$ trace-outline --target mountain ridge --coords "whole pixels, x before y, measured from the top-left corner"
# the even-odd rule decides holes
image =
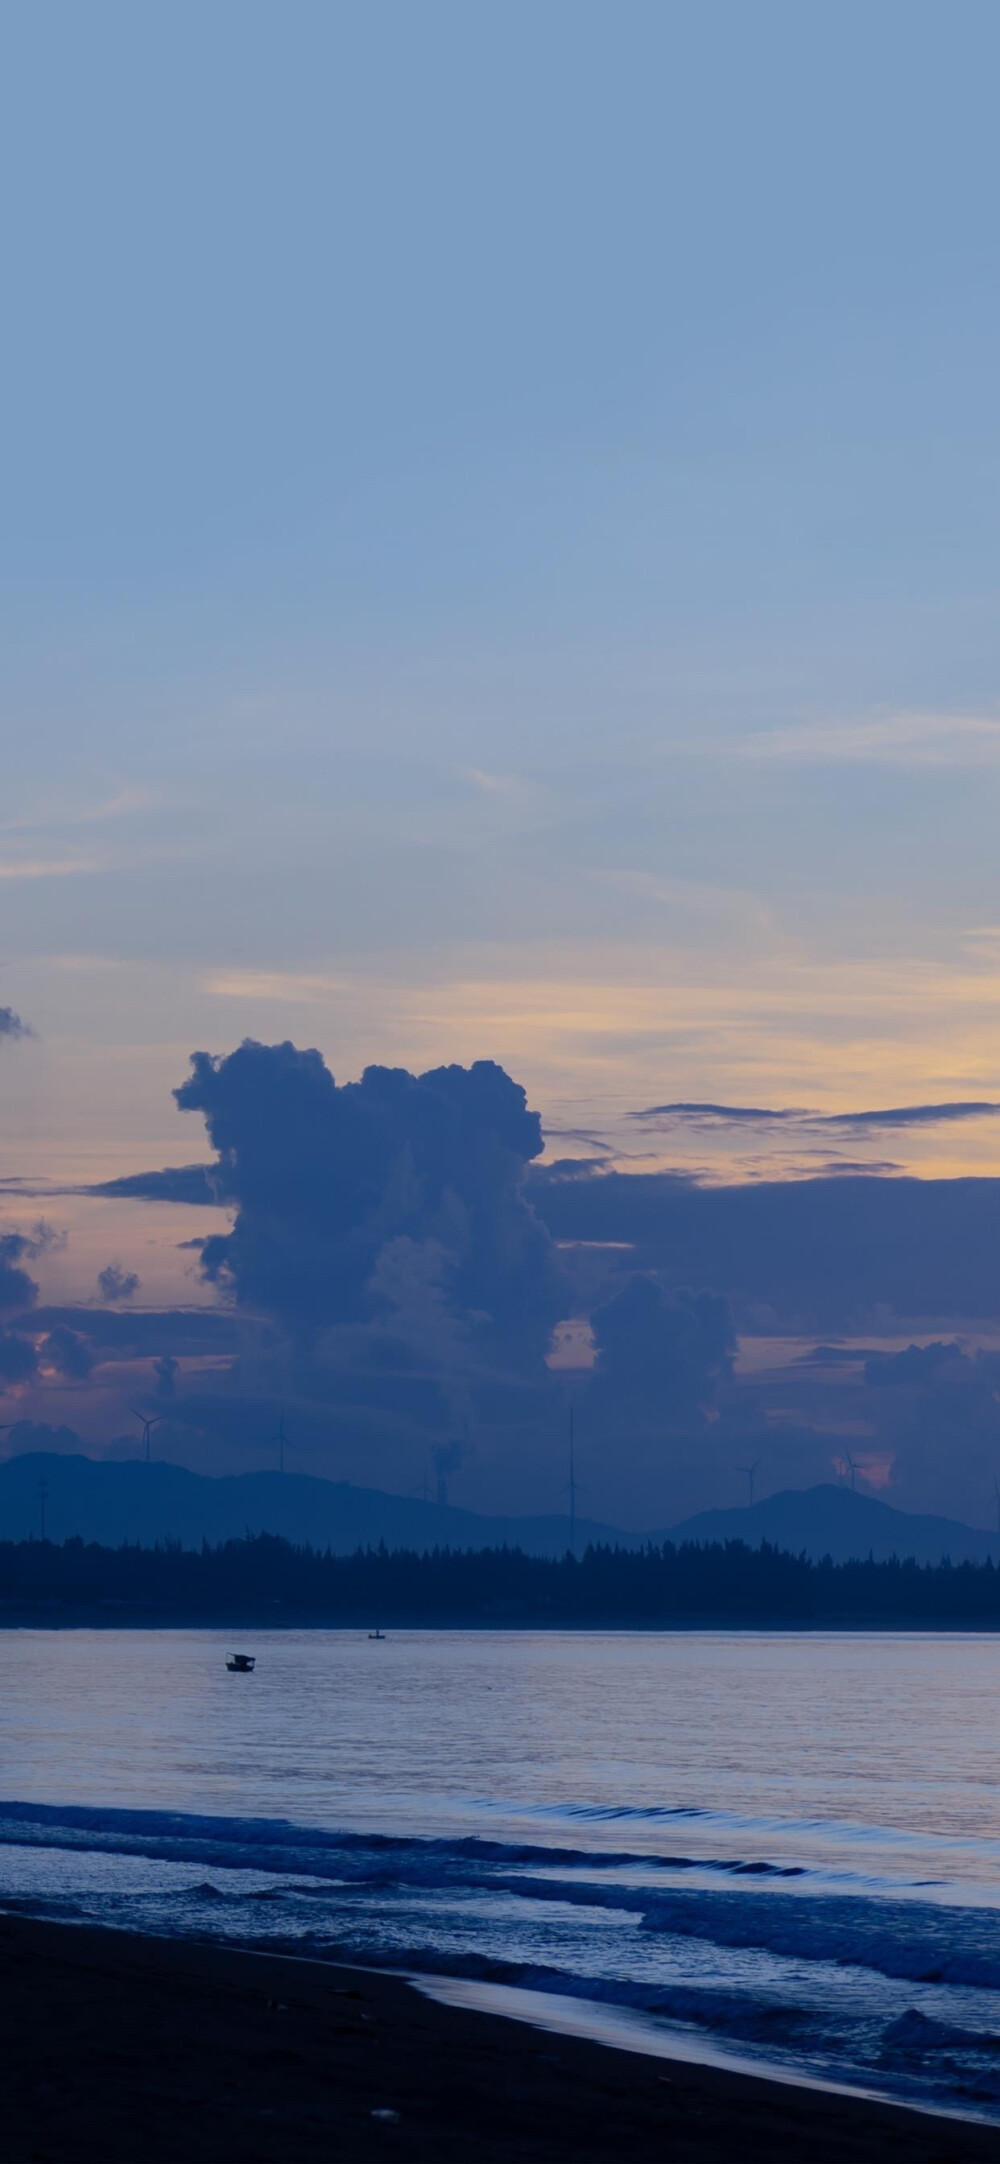
[[[345,1555],[368,1545],[427,1549],[517,1546],[529,1555],[562,1556],[572,1543],[568,1514],[490,1515],[303,1473],[270,1471],[212,1477],[163,1460],[92,1459],[84,1453],[29,1452],[0,1461],[0,1538],[33,1538],[42,1530],[40,1483],[45,1482],[46,1536],[58,1542],[74,1536],[108,1545],[176,1540],[186,1548],[265,1531]],[[845,1487],[823,1484],[810,1489],[784,1489],[748,1507],[707,1511],[649,1532],[631,1532],[586,1517],[576,1520],[576,1552],[592,1544],[635,1548],[668,1541],[769,1543],[815,1560],[912,1558],[922,1562],[1000,1561],[1000,1535],[939,1516],[910,1513]]]
[[[108,1545],[174,1539],[188,1548],[264,1531],[345,1554],[367,1545],[416,1548],[520,1546],[528,1554],[557,1557],[570,1546],[571,1520],[564,1514],[517,1517],[480,1515],[460,1508],[296,1472],[265,1471],[214,1477],[160,1460],[100,1460],[82,1453],[30,1452],[0,1463],[0,1539],[38,1536],[41,1526],[40,1482],[44,1482],[47,1537],[59,1542],[74,1536]],[[591,1519],[577,1519],[577,1549],[600,1543],[637,1545],[644,1539]]]
[[[675,1525],[652,1538],[706,1542],[738,1539],[757,1547],[765,1541],[818,1561],[828,1554],[834,1562],[866,1559],[870,1552],[876,1560],[913,1559],[920,1562],[1000,1560],[1000,1532],[992,1533],[946,1517],[904,1511],[873,1497],[828,1482],[804,1490],[784,1489],[748,1507],[702,1512]]]

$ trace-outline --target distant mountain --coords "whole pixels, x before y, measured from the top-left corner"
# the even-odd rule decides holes
[[[46,1534],[59,1543],[75,1535],[107,1545],[174,1539],[187,1548],[266,1530],[343,1555],[369,1545],[411,1549],[518,1547],[531,1556],[561,1557],[571,1544],[569,1516],[496,1517],[297,1473],[262,1472],[212,1478],[166,1462],[109,1461],[62,1453],[27,1453],[0,1463],[0,1538],[22,1539],[40,1532],[40,1483],[44,1482]],[[804,1490],[784,1490],[748,1508],[705,1512],[650,1535],[631,1533],[588,1519],[577,1519],[577,1553],[599,1542],[628,1548],[665,1540],[765,1542],[814,1559],[914,1558],[926,1562],[1000,1559],[1000,1537],[942,1517],[912,1515],[844,1487],[823,1485]]]
[[[58,1543],[75,1536],[113,1546],[125,1541],[147,1545],[172,1537],[187,1548],[265,1530],[344,1555],[366,1545],[429,1550],[439,1546],[466,1548],[518,1546],[529,1555],[559,1557],[569,1548],[571,1527],[568,1516],[489,1517],[452,1507],[295,1473],[263,1472],[214,1479],[166,1462],[106,1461],[62,1453],[27,1453],[0,1464],[0,1538],[20,1539],[40,1533],[40,1483],[44,1483],[46,1535]],[[593,1542],[636,1546],[642,1538],[584,1518],[577,1520],[577,1552]]]
[[[749,1507],[703,1512],[651,1537],[702,1542],[741,1540],[755,1547],[766,1541],[817,1561],[827,1554],[836,1562],[873,1557],[878,1560],[913,1558],[920,1562],[1000,1560],[1000,1536],[942,1517],[906,1513],[872,1497],[827,1483],[804,1490],[783,1490]]]

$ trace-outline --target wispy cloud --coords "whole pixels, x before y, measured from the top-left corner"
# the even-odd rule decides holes
[[[657,905],[683,913],[687,918],[696,917],[725,922],[733,920],[741,931],[774,931],[773,911],[750,889],[725,886],[717,883],[680,878],[631,867],[599,868],[594,876],[603,883],[621,888]]]
[[[215,996],[223,997],[312,1004],[322,1002],[330,995],[347,989],[347,981],[331,975],[317,973],[241,970],[221,970],[209,974],[200,981],[202,990]]]
[[[33,857],[0,859],[0,880],[31,880],[48,878],[81,876],[100,872],[106,868],[104,860],[97,856],[67,856],[63,857]]]
[[[675,1102],[650,1106],[630,1113],[627,1117],[638,1122],[658,1125],[689,1122],[698,1125],[763,1127],[790,1123],[805,1129],[836,1129],[851,1133],[881,1129],[921,1127],[998,1115],[1000,1103],[982,1100],[962,1101],[828,1113],[801,1109],[725,1105],[709,1102]]]
[[[979,716],[906,713],[880,719],[800,725],[756,733],[735,747],[737,756],[756,761],[808,764],[870,764],[922,768],[990,767],[1000,765],[1000,719]]]
[[[82,952],[77,954],[69,953],[44,956],[45,965],[52,968],[79,974],[104,973],[121,970],[125,965],[122,958],[103,954]]]
[[[96,824],[137,814],[149,808],[156,800],[152,788],[137,784],[121,784],[107,797],[73,803],[53,801],[36,804],[31,811],[16,818],[0,820],[0,833],[30,833],[57,832],[68,827]]]
[[[1000,1112],[1000,1103],[976,1100],[877,1109],[826,1115],[818,1124],[845,1129],[908,1127],[946,1123],[994,1115]]]
[[[461,771],[464,779],[483,794],[516,803],[521,803],[534,794],[533,785],[516,774],[493,772],[474,767],[466,766]]]

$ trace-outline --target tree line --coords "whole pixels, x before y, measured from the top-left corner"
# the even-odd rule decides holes
[[[0,1615],[14,1621],[22,1611],[98,1611],[110,1621],[116,1610],[143,1612],[149,1619],[364,1621],[665,1625],[696,1621],[802,1623],[856,1621],[885,1626],[941,1623],[1000,1627],[1000,1571],[990,1562],[921,1564],[911,1560],[816,1562],[769,1545],[668,1543],[635,1550],[593,1545],[581,1557],[537,1558],[516,1548],[416,1551],[366,1548],[346,1557],[264,1533],[191,1550],[176,1544],[102,1546],[81,1540],[0,1542]]]

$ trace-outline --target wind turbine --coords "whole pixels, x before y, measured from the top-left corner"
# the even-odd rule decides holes
[[[279,1453],[279,1472],[283,1475],[285,1470],[284,1457],[286,1441],[284,1430],[283,1414],[279,1420],[279,1427],[277,1432],[267,1440],[265,1447],[277,1444]]]
[[[134,1416],[141,1423],[143,1431],[142,1439],[145,1451],[145,1460],[149,1464],[151,1455],[150,1443],[152,1430],[155,1425],[159,1424],[164,1416],[154,1416],[149,1418],[143,1414],[136,1408],[132,1408]]]
[[[852,1493],[856,1493],[856,1477],[859,1468],[850,1451],[845,1444],[845,1455],[850,1475],[850,1481]]]
[[[743,1473],[748,1480],[749,1492],[749,1506],[753,1507],[755,1492],[755,1477],[760,1463],[758,1459],[750,1465],[737,1467],[737,1470]]]

